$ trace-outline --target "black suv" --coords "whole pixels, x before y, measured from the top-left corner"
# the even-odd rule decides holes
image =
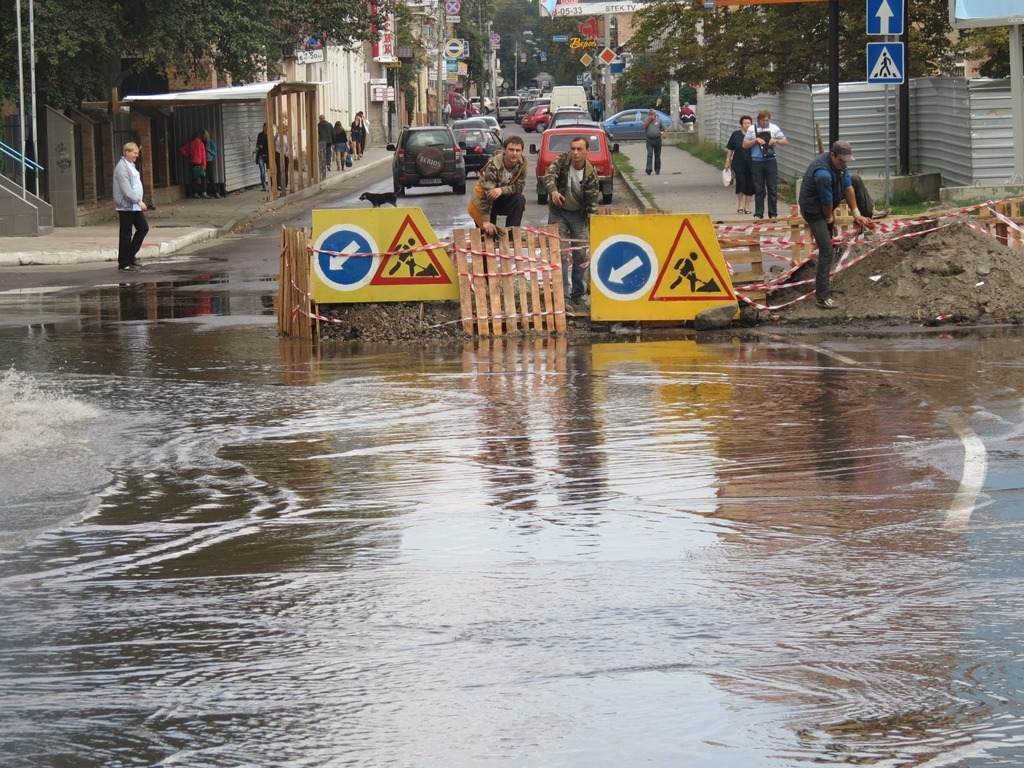
[[[387,149],[394,152],[392,168],[395,196],[402,196],[407,188],[418,186],[450,185],[456,194],[464,194],[466,190],[466,172],[463,154],[451,129],[445,126],[404,127],[397,144],[388,144]]]

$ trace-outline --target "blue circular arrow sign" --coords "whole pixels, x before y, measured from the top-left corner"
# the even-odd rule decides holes
[[[616,235],[606,239],[596,248],[592,257],[592,273],[597,287],[608,298],[619,301],[631,301],[642,297],[649,292],[656,276],[657,259],[650,244],[639,238],[627,235]]]
[[[328,228],[318,239],[314,246],[316,251],[315,270],[325,282],[337,290],[349,291],[356,290],[369,282],[378,264],[380,256],[368,256],[378,252],[377,245],[371,236],[364,230],[351,224],[343,224]]]

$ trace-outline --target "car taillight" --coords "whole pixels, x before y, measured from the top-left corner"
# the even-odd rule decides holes
[[[399,160],[404,162],[406,154],[405,150],[403,149],[399,149],[397,153],[398,157]]]
[[[456,160],[460,159],[461,155],[461,150],[457,145],[454,149],[454,156]]]
[[[477,145],[473,148],[473,152],[478,154],[483,153],[484,150],[482,146],[478,145]]]

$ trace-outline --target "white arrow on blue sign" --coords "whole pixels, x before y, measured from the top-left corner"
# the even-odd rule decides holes
[[[866,31],[868,35],[902,35],[904,23],[904,0],[867,0]]]
[[[889,43],[867,43],[867,82],[875,84],[902,84],[905,78],[904,55],[904,45],[898,41]]]
[[[639,238],[627,235],[617,235],[606,240],[595,249],[591,260],[593,281],[605,296],[611,299],[621,301],[630,301],[643,297],[649,291],[656,276],[657,259],[650,244]]]
[[[349,224],[332,226],[320,236],[314,246],[316,253],[315,268],[323,280],[337,290],[347,291],[356,290],[368,282],[374,273],[380,257],[374,255],[377,251],[376,243],[368,232],[359,227]]]

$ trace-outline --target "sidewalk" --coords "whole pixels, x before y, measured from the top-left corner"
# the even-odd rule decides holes
[[[619,142],[620,152],[628,158],[634,170],[634,178],[623,177],[647,212],[686,213],[708,213],[713,220],[724,219],[749,219],[753,217],[736,213],[736,196],[732,188],[722,187],[721,169],[709,165],[674,145],[674,139],[667,135],[662,148],[662,174],[646,176],[645,172],[646,154],[646,145],[644,141]],[[652,209],[650,201],[644,196],[644,191],[653,198],[656,209]]]
[[[393,154],[382,147],[370,147],[365,151],[362,159],[354,162],[353,167],[341,172],[331,171],[324,182],[268,203],[267,193],[257,188],[234,192],[221,199],[183,200],[161,206],[146,215],[151,228],[139,256],[143,262],[181,250],[194,244],[223,236],[233,228],[262,214],[305,199],[389,163]],[[36,237],[14,237],[0,238],[0,266],[73,264],[117,260],[118,227],[111,203],[111,219],[106,223],[80,227],[56,227],[52,233]]]

